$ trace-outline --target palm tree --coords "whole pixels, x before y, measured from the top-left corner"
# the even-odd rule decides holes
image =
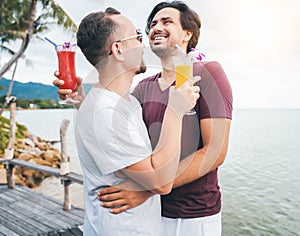
[[[47,26],[50,22],[50,20],[54,21],[57,25],[61,26],[65,29],[74,32],[78,29],[75,24],[62,8],[53,0],[1,0],[0,13],[0,49],[3,49],[7,51],[7,47],[4,45],[16,40],[21,41],[19,49],[15,52],[13,54],[9,61],[0,69],[0,79],[11,67],[15,63],[22,57],[28,46],[33,36],[37,36],[49,28]],[[41,13],[37,15],[37,10],[41,10]]]

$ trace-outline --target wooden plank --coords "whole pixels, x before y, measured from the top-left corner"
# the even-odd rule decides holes
[[[71,231],[67,230],[66,230],[62,232],[60,230],[59,234],[61,236],[74,236]]]
[[[83,185],[83,176],[79,174],[72,172],[68,173],[70,174],[65,175],[65,177],[73,182]]]
[[[50,236],[60,236],[60,233],[58,232],[51,232],[47,235]]]
[[[30,232],[34,232],[39,233],[51,230],[51,228],[47,227],[39,222],[36,221],[36,218],[33,218],[27,215],[26,212],[18,211],[17,208],[11,208],[7,206],[6,207],[0,206],[1,215],[6,218],[9,219],[10,219],[11,222],[15,222],[15,226],[16,224]],[[14,230],[14,228],[9,228],[12,230]]]
[[[59,176],[60,176],[60,170],[56,168],[51,167],[37,164],[35,163],[22,160],[18,159],[12,159],[8,161],[11,164],[26,167],[24,168],[29,168],[35,170],[50,174],[50,175]]]
[[[4,185],[0,184],[0,193],[7,191],[8,188],[6,184],[5,185],[3,184]]]
[[[25,189],[31,194],[29,196],[27,192],[28,200],[32,201],[41,206],[52,211],[58,212],[61,215],[70,219],[75,220],[77,224],[78,223],[83,224],[84,210],[79,208],[74,207],[73,206],[71,211],[64,211],[62,208],[62,203],[57,200],[41,194],[29,189]],[[23,196],[25,195],[24,188],[20,188],[18,192],[15,194],[20,196],[20,198],[24,198]],[[72,224],[74,223],[72,220]]]
[[[27,226],[23,224],[21,220],[15,219],[15,217],[10,215],[5,212],[1,212],[0,219],[1,224],[10,230],[18,234],[18,235],[27,236],[31,235],[33,234],[29,231],[30,229],[26,227]]]
[[[7,163],[20,166],[38,171],[39,171],[58,177],[63,177],[68,179],[72,181],[82,185],[83,183],[83,179],[82,175],[72,172],[69,173],[63,176],[60,173],[60,169],[59,169],[52,167],[42,165],[31,162],[26,161],[18,159],[12,159],[7,161],[9,162]]]
[[[18,236],[18,234],[17,234],[4,226],[0,224],[0,236],[5,236],[9,235],[10,236]]]
[[[83,224],[84,209],[82,209],[73,207],[72,211],[63,211],[62,208],[63,203],[53,198],[49,197],[23,186],[17,186],[13,189],[8,189],[6,185],[0,187],[0,232],[2,232],[6,235],[46,235],[48,236],[50,231],[54,235],[72,235],[83,236],[82,232],[78,227]]]
[[[84,214],[84,210],[80,208],[72,206],[72,210],[70,211],[63,211],[62,208],[62,202],[61,202],[58,200],[42,194],[35,191],[31,189],[25,188],[22,186],[18,186],[18,191],[22,192],[22,194],[25,194],[27,192],[31,192],[31,199],[34,199],[35,202],[38,202],[42,200],[43,199],[47,199],[49,202],[47,206],[51,206],[51,209],[57,209],[63,213],[68,215],[75,215],[79,217],[81,219],[83,219]],[[52,205],[49,205],[50,204]]]
[[[32,194],[37,193],[33,191],[29,191],[26,195],[27,188],[23,187],[17,187],[26,191],[9,190],[4,194],[10,193],[5,196],[9,196],[13,199],[12,204],[8,204],[5,209],[1,203],[0,210],[1,214],[0,221],[0,226],[6,228],[2,230],[8,231],[14,231],[18,233],[17,235],[77,235],[81,236],[83,235],[82,231],[77,227],[83,223],[83,218],[80,218],[80,222],[76,224],[74,221],[65,216],[62,216],[61,213],[66,213],[61,209],[62,203],[60,203],[59,210],[62,212],[55,212],[50,210],[45,207],[39,206],[46,204],[47,207],[49,202],[47,199],[43,201],[36,201],[36,199],[32,199]],[[50,201],[52,205],[59,205]],[[29,198],[30,199],[34,202],[30,202]],[[7,235],[14,235],[8,233]],[[0,195],[3,196],[4,192]],[[69,211],[68,214],[72,214]],[[76,231],[76,234],[72,233]],[[84,211],[80,209],[82,212]]]
[[[39,208],[34,208],[33,210],[32,206],[16,204],[16,207],[22,208],[26,213],[28,218],[32,219],[33,221],[40,222],[48,228],[49,229],[45,229],[46,232],[52,231],[60,229],[69,227],[70,225],[66,223],[62,223],[60,219],[56,219],[58,218],[56,214],[54,213],[52,213],[46,212]]]
[[[33,191],[25,192],[27,191],[14,191],[13,196],[16,200],[16,203],[12,205],[12,207],[21,208],[26,211],[29,216],[33,216],[38,220],[51,227],[51,226],[57,229],[68,228],[71,226],[79,225],[83,223],[83,210],[81,209],[82,213],[82,217],[77,216],[72,214],[73,210],[70,212],[66,212],[62,210],[62,203],[58,204],[51,201],[45,198],[38,197],[33,194],[40,194]],[[23,189],[20,187],[17,189]],[[48,222],[49,224],[45,223]],[[25,189],[28,190],[30,189]]]
[[[3,195],[5,194],[0,194],[0,198],[1,202],[0,200],[0,205],[5,205],[10,204],[15,201],[14,199],[9,196]]]
[[[83,235],[83,231],[77,227],[77,228],[70,229],[69,231],[75,236],[82,236]]]
[[[67,218],[61,215],[60,212],[55,211],[55,209],[50,209],[48,206],[48,202],[41,202],[39,203],[33,200],[32,198],[33,202],[25,197],[19,196],[18,197],[18,201],[10,207],[18,208],[22,208],[26,212],[29,217],[33,217],[39,221],[43,222],[47,222],[53,224],[54,228],[58,229],[62,229],[67,228],[73,225],[77,225],[79,223],[75,221]],[[16,193],[15,196],[16,198]]]
[[[9,195],[0,194],[0,198],[1,202],[0,205],[0,209],[3,208],[8,212],[18,218],[28,223],[28,224],[32,224],[37,227],[43,231],[48,231],[53,230],[56,228],[44,217],[40,217],[41,212],[39,208],[35,213],[35,203],[32,203],[33,207],[29,204],[24,205],[23,203],[17,202],[20,199],[16,199],[15,196],[14,191],[11,190]],[[3,201],[4,198],[7,198],[10,197],[10,201]]]

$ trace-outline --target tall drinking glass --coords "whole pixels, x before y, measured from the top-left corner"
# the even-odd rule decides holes
[[[175,88],[178,88],[185,82],[190,78],[193,77],[193,61],[186,55],[179,55],[173,57],[173,62],[175,66],[176,77]],[[187,115],[192,115],[196,114],[195,110],[193,109],[185,113]]]
[[[60,76],[61,79],[64,80],[64,84],[59,88],[63,89],[70,89],[73,91],[76,89],[77,85],[77,81],[75,69],[75,59],[76,45],[70,45],[70,43],[66,43],[63,45],[57,45],[55,48],[57,53],[58,59],[58,64]],[[60,104],[71,104],[69,105],[75,104],[79,102],[78,100],[74,100],[68,95],[67,94],[67,98],[64,100],[59,101]]]

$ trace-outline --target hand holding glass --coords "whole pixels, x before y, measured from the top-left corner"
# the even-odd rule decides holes
[[[175,66],[176,77],[175,88],[178,88],[185,82],[190,78],[193,77],[193,63],[187,55],[179,55],[173,57],[173,61]],[[197,114],[193,108],[191,111],[186,112],[186,115],[192,115]]]
[[[71,45],[67,43],[63,44],[65,45],[57,45],[55,48],[57,53],[58,59],[58,65],[59,69],[60,77],[64,82],[65,83],[59,87],[62,89],[70,89],[73,91],[76,89],[77,85],[77,81],[75,69],[75,57],[76,45]],[[68,94],[66,100],[62,100],[58,102],[61,104],[75,104],[79,102],[80,101],[74,100]]]

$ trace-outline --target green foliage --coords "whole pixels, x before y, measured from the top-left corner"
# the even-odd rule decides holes
[[[15,40],[22,37],[21,34],[23,30],[24,33],[24,29],[26,29],[28,23],[29,22],[24,19],[28,19],[28,15],[25,14],[28,13],[28,9],[30,8],[29,1],[9,0],[1,0],[1,4],[0,27],[0,42],[3,43]]]
[[[19,99],[19,97],[16,101],[16,104],[18,108],[27,109],[61,109],[72,108],[72,106],[59,104],[56,100],[50,99],[40,100],[42,99],[35,99],[31,100],[27,99]],[[0,96],[0,108],[1,108],[5,100],[5,96],[6,98],[5,94],[4,96]]]
[[[41,109],[46,109],[55,108],[57,106],[57,102],[53,100],[49,99],[45,100],[42,100],[36,103],[35,104]]]
[[[77,27],[75,24],[63,9],[54,1],[45,0],[41,0],[40,2],[42,6],[42,12],[36,20],[35,23],[35,27],[36,33],[41,32],[45,30],[48,30],[48,27],[49,23],[53,24],[54,23],[61,26],[65,29],[71,32],[75,32],[77,31]],[[51,23],[50,20],[50,19],[54,20]]]
[[[1,0],[0,15],[0,45],[18,39],[24,39],[26,31],[28,30],[30,20],[32,16],[32,0]],[[75,24],[62,8],[54,1],[46,0],[37,0],[37,9],[40,14],[34,19],[34,25],[33,34],[35,35],[49,29],[48,28],[49,23],[58,25],[63,27],[63,28],[72,32],[76,32],[77,28]]]
[[[4,153],[4,151],[8,144],[9,138],[9,120],[8,120],[2,116],[0,116],[0,155]]]
[[[2,155],[4,153],[5,147],[6,149],[9,141],[10,131],[10,120],[2,116],[0,116],[0,155]],[[28,132],[28,130],[26,126],[16,123],[16,139],[24,139],[26,136]]]
[[[24,109],[29,108],[30,104],[30,100],[22,99],[17,99],[16,103],[17,107],[23,108]]]
[[[0,81],[2,77],[11,67],[15,63],[23,56],[30,43],[33,36],[39,38],[40,33],[44,32],[50,28],[48,24],[54,24],[62,27],[67,31],[76,33],[77,26],[61,7],[52,0],[1,0],[0,9],[0,52],[3,51],[14,55],[0,70]],[[17,40],[21,43],[19,49],[10,48],[6,47],[12,42]]]
[[[31,100],[25,99],[17,99],[16,102],[16,104],[18,108],[27,109],[61,109],[72,108],[72,106],[68,105],[64,105],[60,104],[56,101],[52,99],[40,100],[42,99],[35,99]],[[0,99],[0,108],[4,102],[5,98],[5,96],[1,96]]]

